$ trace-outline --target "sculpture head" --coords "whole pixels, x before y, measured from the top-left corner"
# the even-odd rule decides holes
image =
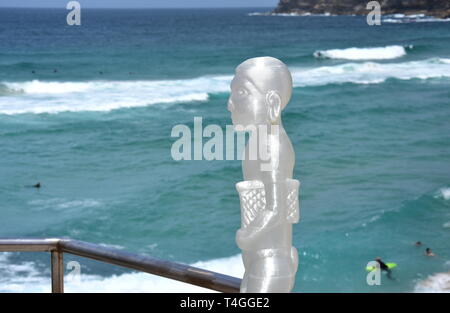
[[[286,65],[278,59],[271,57],[257,57],[245,61],[236,68],[235,75],[231,83],[231,93],[228,102],[228,109],[231,113],[233,124],[236,126],[241,125],[245,127],[252,125],[256,126],[261,125],[280,124],[281,118],[281,112],[290,100],[292,89],[292,77]]]

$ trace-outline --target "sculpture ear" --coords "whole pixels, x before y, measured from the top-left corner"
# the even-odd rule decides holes
[[[268,109],[268,115],[269,119],[271,122],[275,122],[279,119],[281,112],[281,98],[277,91],[271,90],[267,92],[266,97],[266,102]]]

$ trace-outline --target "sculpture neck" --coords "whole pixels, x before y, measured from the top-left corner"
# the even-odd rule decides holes
[[[275,123],[260,124],[255,127],[250,131],[250,135],[255,135],[276,136],[285,133],[284,127],[283,126],[281,120],[280,120]]]

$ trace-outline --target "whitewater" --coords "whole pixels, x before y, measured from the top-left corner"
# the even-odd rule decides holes
[[[36,80],[24,82],[0,82],[2,93],[0,97],[0,113],[4,114],[41,113],[55,113],[67,111],[75,112],[80,111],[108,111],[116,109],[148,106],[156,104],[174,104],[182,102],[204,102],[208,100],[210,95],[228,92],[232,75],[214,75],[182,80],[128,81],[106,81],[66,82],[44,81]],[[397,79],[401,80],[443,78],[448,79],[450,75],[450,58],[432,58],[424,60],[395,63],[379,63],[373,62],[349,63],[311,68],[291,67],[294,87],[308,87],[350,83],[355,84],[380,84],[389,79]]]
[[[404,47],[397,45],[381,47],[362,48],[350,47],[352,48],[338,49],[322,50],[314,52],[314,56],[317,58],[341,59],[350,60],[383,60],[394,59],[402,57],[407,54],[407,49],[409,50],[413,49],[413,46]]]

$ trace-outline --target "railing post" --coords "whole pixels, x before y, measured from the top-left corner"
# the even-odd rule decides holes
[[[52,293],[63,293],[64,291],[64,272],[63,253],[58,249],[51,251],[51,263],[52,289]]]

